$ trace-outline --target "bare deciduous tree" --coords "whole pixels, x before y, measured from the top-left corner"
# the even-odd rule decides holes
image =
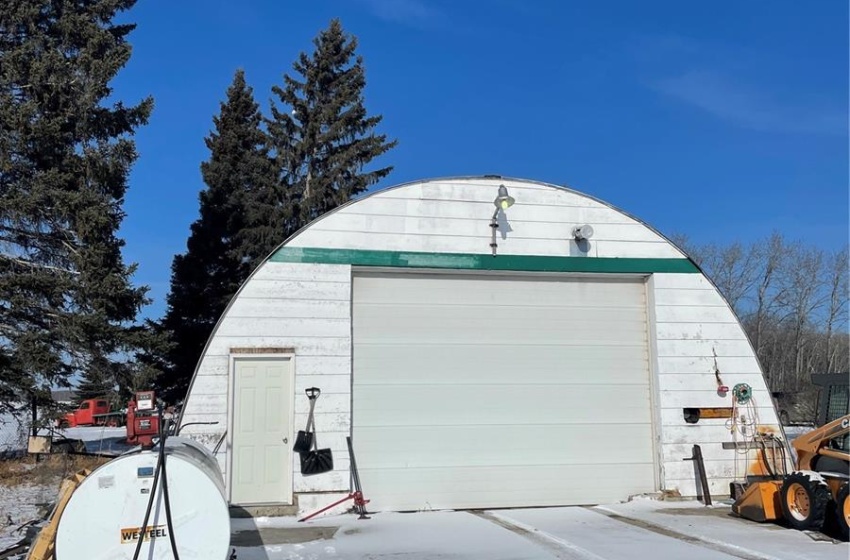
[[[699,245],[680,235],[673,237],[674,242],[685,250],[712,280],[740,318],[756,352],[771,390],[787,396],[804,417],[813,409],[811,375],[818,373],[840,373],[850,371],[850,337],[848,333],[848,308],[850,304],[848,247],[829,253],[801,242],[788,242],[777,232],[769,237],[749,244],[736,243],[726,246],[714,243]]]
[[[780,234],[774,233],[767,242],[756,243],[752,245],[752,254],[758,271],[755,298],[756,303],[754,311],[755,327],[754,332],[750,335],[758,355],[763,349],[763,333],[767,317],[774,312],[775,302],[782,294],[782,289],[775,286],[775,280],[777,273],[782,268],[785,249],[785,242]]]
[[[835,335],[836,327],[847,324],[848,318],[848,306],[850,295],[850,286],[847,279],[850,274],[850,256],[847,246],[831,255],[827,264],[829,273],[828,283],[829,297],[826,320],[826,346],[825,351],[827,371],[835,371],[840,368],[838,360],[841,355],[835,350],[841,347],[833,343],[833,339]],[[843,332],[839,334],[846,342],[847,333]],[[847,366],[845,362],[842,366]]]

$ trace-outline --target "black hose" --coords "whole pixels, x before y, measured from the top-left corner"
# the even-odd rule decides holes
[[[777,478],[775,473],[768,460],[766,452],[766,445],[763,439],[760,439],[759,441],[761,449],[760,449],[765,469],[768,473],[772,480]]]
[[[179,435],[183,428],[190,426],[197,425],[213,425],[218,424],[218,421],[207,421],[203,422],[199,421],[200,422],[193,422],[182,425],[177,427],[175,431],[175,435]]]
[[[160,447],[156,464],[152,486],[150,490],[150,495],[143,523],[140,529],[140,534],[133,557],[133,560],[138,560],[142,545],[144,541],[145,532],[146,530],[156,493],[161,467],[164,457],[164,446],[161,438],[159,443]]]
[[[221,446],[224,441],[227,434],[227,431],[225,431],[220,438],[218,442],[214,448],[212,452],[213,456],[217,454]]]
[[[780,439],[779,444],[781,455],[781,461],[783,476],[787,476],[788,473],[787,468],[787,459],[785,446],[784,446],[782,441]]]
[[[133,560],[138,560],[147,527],[155,496],[160,475],[162,472],[162,480],[164,504],[166,519],[167,529],[172,550],[174,560],[179,560],[172,520],[167,479],[167,470],[166,466],[167,456],[165,452],[166,431],[164,428],[161,406],[159,412],[159,450],[158,455],[151,492],[143,523],[140,532],[140,537],[134,553]]]
[[[175,538],[175,534],[172,521],[168,485],[167,471],[166,467],[167,459],[166,461],[167,455],[164,455],[161,468],[162,472],[162,481],[167,528],[174,560],[179,560],[179,556]],[[163,434],[162,443],[164,444],[165,437]]]
[[[765,444],[763,440],[758,440],[759,452],[765,469],[769,475],[773,478],[773,474],[767,458],[766,452],[766,448]]]
[[[773,445],[774,452],[772,456],[771,464],[768,464],[768,460],[766,454],[766,447],[763,441],[761,443],[762,447],[761,452],[766,467],[770,475],[774,479],[779,479],[788,475],[787,464],[786,465],[787,458],[786,449],[783,441],[772,434],[769,438]],[[777,456],[776,449],[779,449],[779,465],[777,465]]]

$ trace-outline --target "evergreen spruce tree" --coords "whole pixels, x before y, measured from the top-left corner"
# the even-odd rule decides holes
[[[201,165],[202,176],[207,188],[199,194],[200,216],[192,225],[186,252],[173,258],[171,288],[167,298],[168,308],[161,324],[162,332],[169,338],[171,348],[167,355],[165,371],[156,381],[160,393],[167,401],[174,402],[183,398],[207,339],[231,298],[256,265],[282,240],[284,233],[265,212],[278,212],[274,204],[253,203],[274,198],[273,172],[267,152],[267,138],[260,128],[262,117],[250,87],[246,83],[244,73],[240,70],[236,74],[218,114],[213,120],[215,129],[205,140],[211,157]]]
[[[4,3],[0,13],[0,373],[0,410],[14,402],[50,401],[50,386],[67,386],[72,375],[98,368],[97,376],[110,376],[119,356],[131,356],[145,340],[144,329],[131,326],[146,298],[146,289],[130,285],[135,266],[126,266],[120,253],[124,242],[115,235],[125,214],[122,209],[129,171],[137,155],[131,134],[147,121],[153,105],[150,98],[133,107],[111,99],[110,82],[130,58],[131,48],[126,39],[135,25],[111,23],[117,14],[134,6],[135,0],[20,0]]]
[[[274,86],[273,91],[285,109],[272,105],[268,129],[282,191],[286,194],[284,210],[278,217],[284,221],[289,234],[368,189],[391,172],[392,167],[364,170],[369,163],[395,146],[397,142],[375,133],[375,129],[382,120],[382,116],[368,116],[364,104],[365,72],[362,57],[355,55],[358,39],[345,33],[339,20],[335,19],[314,40],[315,51],[311,55],[301,54],[293,67],[299,78],[284,76],[284,87]]]
[[[111,401],[117,401],[117,396],[115,386],[108,381],[102,380],[94,380],[83,378],[75,388],[75,394],[72,400],[73,404],[77,405],[84,400],[98,398],[104,398]]]

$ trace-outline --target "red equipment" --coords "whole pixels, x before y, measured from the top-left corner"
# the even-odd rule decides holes
[[[313,518],[320,514],[341,504],[348,500],[353,499],[354,504],[353,511],[359,514],[358,519],[370,519],[366,507],[370,500],[364,499],[358,471],[350,435],[346,437],[350,461],[351,477],[354,486],[354,490],[349,493],[349,495],[317,511],[298,520],[299,522],[303,522]]]
[[[128,443],[145,447],[152,447],[154,437],[159,435],[159,417],[155,408],[155,395],[153,391],[141,391],[136,393],[135,399],[128,403],[126,432]]]
[[[359,519],[369,519],[366,515],[365,507],[369,500],[365,500],[361,492],[359,491],[355,491],[347,496],[305,517],[298,520],[300,522],[304,522],[334,507],[341,504],[350,499],[354,499],[354,509],[360,514]]]
[[[122,414],[119,412],[112,412],[108,401],[101,399],[86,399],[81,402],[76,410],[67,413],[60,422],[60,426],[65,427],[88,426],[121,426]]]

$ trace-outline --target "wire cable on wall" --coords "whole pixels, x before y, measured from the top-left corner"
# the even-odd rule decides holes
[[[752,389],[747,383],[740,383],[733,386],[732,394],[733,398],[732,415],[726,422],[726,426],[731,432],[735,448],[734,471],[735,480],[739,480],[739,459],[741,455],[747,456],[751,449],[751,444],[755,442],[758,434],[757,430],[760,423],[756,402],[752,395]],[[744,473],[746,477],[746,467]]]

